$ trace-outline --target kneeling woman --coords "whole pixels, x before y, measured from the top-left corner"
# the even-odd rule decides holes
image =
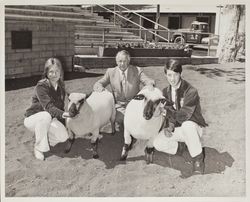
[[[69,115],[64,110],[65,88],[63,78],[63,72],[61,62],[55,58],[51,58],[46,61],[43,75],[45,79],[39,80],[34,90],[34,93],[32,97],[32,103],[31,107],[26,110],[24,122],[25,127],[29,130],[35,133],[35,137],[34,154],[37,159],[41,160],[45,159],[43,153],[49,151],[50,147],[49,145],[53,146],[60,142],[65,142],[68,138],[68,134],[66,129],[63,123],[65,122],[64,119]]]

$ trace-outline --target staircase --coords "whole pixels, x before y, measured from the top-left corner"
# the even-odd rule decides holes
[[[125,30],[121,30],[119,26],[114,26],[113,22],[109,22],[109,20],[102,17],[95,13],[91,13],[76,6],[67,6],[45,5],[27,5],[23,6],[5,6],[5,19],[12,20],[10,19],[16,20],[15,19],[27,21],[60,21],[70,22],[75,24],[75,44],[75,55],[93,55],[97,56],[99,51],[99,46],[115,46],[119,42],[127,43],[128,42],[140,42],[144,41],[140,37],[135,35],[131,32]]]

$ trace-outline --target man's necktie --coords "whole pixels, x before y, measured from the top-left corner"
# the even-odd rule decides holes
[[[121,86],[122,93],[124,96],[125,98],[126,90],[126,76],[124,70],[122,73]]]

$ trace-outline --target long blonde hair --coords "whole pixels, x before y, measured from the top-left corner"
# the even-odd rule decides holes
[[[58,82],[64,89],[65,84],[64,86],[64,72],[62,66],[62,65],[59,59],[55,58],[51,57],[53,58],[49,58],[45,63],[43,75],[43,78],[47,78],[48,80],[48,76],[47,76],[49,71],[52,66],[54,66],[58,67],[58,68],[60,71],[60,78]]]

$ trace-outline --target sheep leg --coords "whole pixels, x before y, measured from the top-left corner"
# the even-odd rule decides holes
[[[75,140],[75,135],[72,131],[68,129],[69,138],[68,139],[66,142],[66,146],[65,147],[64,153],[68,153],[70,151],[73,144]]]
[[[153,142],[153,138],[150,138],[147,143],[147,145],[145,149],[146,161],[147,164],[153,163],[153,157],[154,151]]]
[[[126,160],[127,156],[128,156],[128,152],[131,148],[131,145],[132,139],[129,133],[126,129],[125,127],[124,132],[124,139],[125,143],[123,147],[122,152],[120,159],[121,160],[123,161]]]
[[[120,159],[121,161],[125,161],[127,158],[129,149],[129,145],[128,144],[124,144],[122,151],[122,153]]]
[[[94,159],[95,159],[99,158],[98,151],[97,153],[98,145],[98,141],[99,131],[94,131],[93,134],[91,141],[92,154]]]
[[[147,147],[145,148],[146,162],[148,164],[153,163],[153,159],[154,147],[149,148],[151,147]]]

